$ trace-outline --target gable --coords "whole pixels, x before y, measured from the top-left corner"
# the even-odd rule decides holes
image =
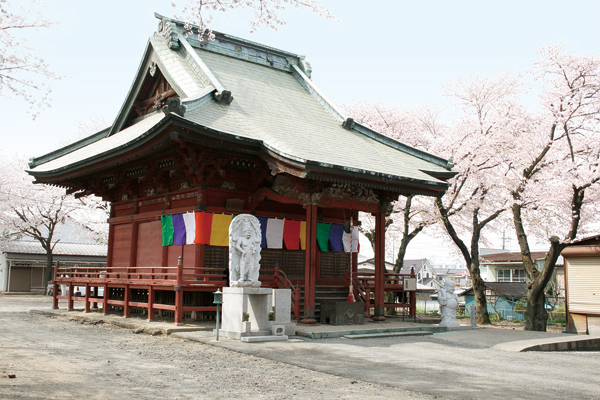
[[[151,112],[160,110],[165,105],[168,98],[175,97],[186,99],[192,98],[203,92],[209,85],[199,77],[182,52],[177,49],[170,49],[168,44],[162,37],[154,35],[149,40],[141,62],[130,90],[117,116],[109,134],[112,135],[136,123]]]
[[[151,112],[158,111],[164,106],[169,98],[175,97],[179,97],[168,81],[164,76],[157,65],[153,64],[149,70],[145,80],[133,103],[133,106],[126,118],[123,127],[125,128],[136,123],[141,118]]]

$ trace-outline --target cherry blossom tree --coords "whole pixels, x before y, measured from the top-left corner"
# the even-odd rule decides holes
[[[450,180],[450,188],[442,198],[436,199],[436,207],[445,230],[460,250],[470,271],[476,297],[479,323],[489,322],[482,281],[479,271],[479,243],[486,240],[482,230],[511,223],[516,231],[525,269],[528,275],[526,325],[527,330],[546,330],[545,293],[562,249],[573,240],[591,233],[598,227],[600,216],[597,204],[600,198],[600,60],[596,57],[581,57],[570,55],[561,45],[541,49],[541,59],[529,73],[540,81],[540,110],[524,107],[520,96],[523,92],[523,76],[502,75],[495,79],[468,77],[449,87],[446,93],[457,101],[451,111],[453,118],[441,124],[428,113],[417,114],[375,106],[356,119],[390,136],[456,162],[454,169],[458,174]],[[530,238],[548,238],[549,248],[543,267],[537,268],[531,257]],[[401,234],[409,241],[411,233],[418,231],[419,225],[412,229],[403,229]],[[411,201],[398,204],[398,210],[411,206]]]
[[[3,158],[0,167],[0,220],[6,233],[2,236],[9,237],[19,235],[29,237],[39,242],[46,252],[46,280],[51,282],[53,275],[53,251],[61,236],[61,228],[68,223],[82,227],[77,232],[88,236],[91,241],[105,243],[108,235],[108,229],[106,221],[108,217],[108,204],[93,196],[78,199],[71,195],[67,195],[64,189],[47,185],[34,185],[31,177],[24,172],[27,164],[23,158],[16,157],[12,159]]]
[[[541,49],[541,59],[531,71],[542,84],[540,99],[543,109],[536,118],[532,118],[516,138],[517,152],[518,157],[512,157],[508,177],[512,178],[511,194],[512,198],[511,211],[525,269],[529,277],[526,316],[526,330],[546,330],[547,314],[545,307],[545,290],[551,278],[561,251],[578,236],[587,234],[598,222],[598,204],[600,173],[600,59],[596,57],[571,56],[561,45]],[[529,235],[549,238],[549,249],[542,268],[538,269],[531,256]]]
[[[188,34],[192,32],[192,27],[195,25],[198,29],[198,35],[201,41],[206,38],[213,41],[214,37],[210,25],[214,18],[214,13],[225,13],[245,9],[249,9],[253,11],[253,16],[250,22],[250,31],[251,33],[264,26],[276,30],[287,23],[281,14],[285,11],[287,7],[302,8],[307,9],[319,16],[329,19],[335,19],[335,17],[326,9],[318,4],[318,0],[187,0],[179,2],[171,2],[172,6],[176,11],[176,18],[187,22],[186,27]]]
[[[435,143],[438,127],[436,110],[424,107],[413,110],[404,110],[398,107],[391,107],[384,104],[365,101],[360,101],[354,104],[342,106],[347,114],[352,116],[354,120],[390,137],[409,145],[421,149],[428,149]],[[400,242],[397,253],[392,255],[394,259],[394,273],[399,273],[402,267],[409,243],[427,227],[437,222],[437,218],[431,212],[433,204],[431,199],[423,196],[408,195],[400,197],[393,205],[393,210],[390,216],[386,221],[386,248],[390,248],[392,243]],[[363,215],[360,219],[365,222],[362,230],[373,245],[374,237],[374,228],[371,216]]]
[[[19,7],[15,1],[0,0],[0,98],[15,99],[24,101],[30,105],[30,112],[34,119],[40,111],[50,106],[49,96],[52,90],[46,81],[53,79],[60,79],[57,75],[51,72],[46,61],[36,55],[36,49],[30,46],[27,36],[52,27],[54,23],[44,18],[42,12],[37,10],[44,7],[43,3],[33,0],[21,3]]]
[[[448,88],[448,94],[457,101],[452,111],[453,119],[442,123],[438,111],[430,107],[423,107],[408,111],[384,106],[380,104],[360,103],[346,109],[355,119],[393,138],[413,146],[456,161],[454,169],[458,174],[449,181],[450,187],[445,196],[434,200],[420,196],[410,196],[402,198],[394,204],[393,222],[386,231],[400,238],[400,246],[395,261],[395,270],[399,271],[402,266],[408,245],[422,230],[440,223],[463,257],[470,272],[474,289],[479,323],[489,323],[484,283],[479,271],[479,245],[482,240],[482,231],[508,209],[507,195],[498,177],[506,174],[506,157],[511,154],[506,144],[507,134],[520,126],[515,122],[521,120],[523,109],[516,106],[516,99],[521,90],[519,78],[504,75],[493,81],[471,76]]]
[[[519,104],[519,95],[523,92],[520,76],[502,75],[495,79],[471,76],[460,80],[447,88],[447,94],[456,101],[452,110],[455,117],[449,124],[451,128],[446,132],[446,137],[437,143],[446,146],[438,150],[446,157],[451,157],[457,162],[453,169],[459,173],[450,180],[450,188],[442,198],[438,198],[435,203],[444,228],[463,256],[471,276],[477,310],[477,320],[479,324],[490,323],[484,284],[480,271],[480,243],[486,239],[482,231],[499,218],[509,207],[509,199],[503,179],[507,172],[513,152],[513,139],[515,134],[519,132],[527,116],[524,109]]]

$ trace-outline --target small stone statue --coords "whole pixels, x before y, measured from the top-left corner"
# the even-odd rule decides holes
[[[470,321],[471,327],[477,327],[477,316],[476,307],[475,305],[471,305],[470,308]]]
[[[459,301],[457,294],[454,293],[455,289],[455,284],[452,280],[446,279],[444,283],[444,287],[438,291],[438,302],[441,307],[441,313],[442,317],[441,321],[439,325],[444,326],[461,326],[456,320],[456,311],[458,307]]]
[[[232,222],[229,229],[230,273],[230,286],[235,287],[261,287],[261,282],[257,280],[259,276],[260,260],[260,247],[261,235],[260,224],[257,218],[248,214],[240,214]]]

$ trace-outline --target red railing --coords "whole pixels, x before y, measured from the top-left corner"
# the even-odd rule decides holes
[[[370,295],[376,290],[375,279],[375,272],[366,272],[368,273],[352,274],[352,285],[353,283],[355,297],[358,296],[361,300],[365,302],[365,316],[370,317],[370,310],[371,302]],[[385,274],[384,292],[406,293],[404,291],[403,279],[406,277],[414,277],[413,274],[386,273]],[[415,292],[410,292],[410,297],[408,302],[404,301],[397,303],[388,303],[384,304],[384,307],[389,308],[408,308],[410,312],[410,315],[414,315],[416,311],[416,301]]]
[[[355,273],[350,273],[350,282],[349,282],[352,286],[352,291],[355,298],[357,300],[363,301],[365,305],[365,317],[369,318],[370,316],[371,301],[370,297],[371,291],[368,282],[365,287],[361,281]]]
[[[226,286],[226,276],[223,272],[223,268],[185,267],[179,265],[175,267],[84,267],[57,267],[55,273],[55,284],[74,282],[83,284],[88,283],[103,284],[101,283],[176,285],[196,286],[200,285],[221,286]]]

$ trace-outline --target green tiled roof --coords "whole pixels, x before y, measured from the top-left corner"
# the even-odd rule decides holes
[[[296,159],[341,167],[349,170],[371,172],[431,182],[437,181],[422,170],[448,171],[444,168],[398,150],[355,131],[345,129],[332,116],[300,83],[292,74],[275,69],[198,49],[199,55],[222,83],[233,93],[234,101],[228,106],[212,102],[201,108],[185,114],[185,118],[195,123],[238,136],[260,140],[274,152]]]
[[[149,64],[155,61],[188,109],[183,116],[184,120],[234,138],[245,138],[261,143],[268,151],[283,159],[328,170],[342,170],[347,174],[369,178],[410,181],[440,189],[446,188],[445,181],[436,178],[452,176],[450,165],[446,160],[402,144],[354,123],[344,115],[322,95],[310,80],[310,68],[301,56],[218,33],[214,42],[202,43],[192,37],[184,39],[181,22],[163,19],[172,28],[165,34],[156,34],[151,38],[133,86],[110,133],[106,137],[74,150],[67,148],[49,155],[32,160],[30,174],[49,175],[108,157],[110,153],[133,145],[161,123],[168,123],[169,118],[160,112],[143,119],[128,128],[119,131],[130,111]],[[224,92],[231,92],[234,100],[230,103],[218,101]]]
[[[92,159],[108,156],[117,149],[126,148],[136,141],[140,139],[162,120],[166,116],[162,112],[158,112],[123,130],[115,135],[103,138],[88,145],[36,166],[28,171],[32,174],[59,171],[74,165]]]

